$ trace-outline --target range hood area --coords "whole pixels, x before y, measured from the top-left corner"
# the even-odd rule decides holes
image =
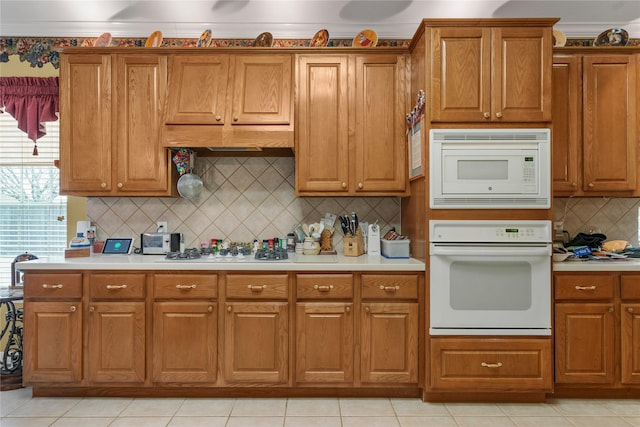
[[[264,155],[273,148],[291,154],[294,144],[293,103],[293,55],[289,53],[249,53],[244,49],[215,54],[207,53],[176,51],[168,56],[168,81],[163,123],[160,134],[162,146],[170,148],[190,148],[197,149],[198,154],[204,156],[223,153],[257,153]]]

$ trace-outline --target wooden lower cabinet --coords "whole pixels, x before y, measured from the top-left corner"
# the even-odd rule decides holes
[[[250,302],[226,302],[225,307],[224,366],[225,381],[229,383],[245,383],[284,384],[288,382],[288,338],[289,334],[288,321],[288,302],[264,302],[252,301]]]
[[[25,303],[24,316],[25,331],[24,338],[24,348],[23,383],[28,386],[40,382],[72,383],[80,382],[82,378],[82,324],[83,320],[81,304],[77,301],[44,302],[38,301],[29,301]]]
[[[153,354],[152,377],[153,382],[192,383],[204,383],[208,385],[215,385],[217,376],[217,314],[216,303],[204,301],[174,302],[154,302],[153,335]]]
[[[479,391],[492,392],[544,392],[551,391],[553,378],[552,365],[551,338],[487,338],[448,337],[444,338],[430,338],[430,391],[475,392]]]
[[[361,313],[361,379],[363,383],[416,383],[418,379],[418,303],[373,302],[362,304]]]
[[[89,337],[88,341],[89,361],[89,383],[113,382],[134,383],[142,384],[145,380],[145,356],[146,352],[145,337],[145,302],[116,301],[110,302],[91,302],[89,309]]]
[[[621,367],[621,383],[636,385],[640,384],[640,302],[633,304],[622,304],[621,307]]]
[[[353,303],[333,302],[306,302],[296,304],[296,383],[317,383],[334,385],[339,384],[352,384],[354,377],[354,326]]]
[[[615,336],[614,329],[615,319],[613,303],[557,303],[555,307],[555,328],[556,350],[555,362],[556,368],[555,379],[556,383],[602,383],[613,384],[615,377]]]

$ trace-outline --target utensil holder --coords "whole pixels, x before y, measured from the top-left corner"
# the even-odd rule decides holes
[[[364,240],[361,229],[359,227],[355,236],[346,235],[343,239],[343,248],[345,256],[359,256],[365,254]]]

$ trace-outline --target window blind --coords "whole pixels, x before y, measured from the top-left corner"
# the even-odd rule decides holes
[[[15,257],[25,252],[31,253],[41,258],[63,254],[66,243],[66,197],[59,194],[59,169],[53,165],[59,157],[59,121],[45,123],[47,134],[37,140],[38,156],[33,156],[34,141],[28,139],[26,134],[17,128],[17,121],[7,113],[0,114],[0,286],[7,286],[11,283],[10,266]]]

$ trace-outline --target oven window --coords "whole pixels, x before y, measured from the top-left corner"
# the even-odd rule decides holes
[[[479,262],[469,261],[453,261],[450,266],[450,305],[455,310],[516,310],[525,311],[531,308],[532,302],[531,266],[528,262],[502,261],[491,262],[485,261]]]
[[[508,160],[457,160],[457,177],[461,180],[508,180]]]

